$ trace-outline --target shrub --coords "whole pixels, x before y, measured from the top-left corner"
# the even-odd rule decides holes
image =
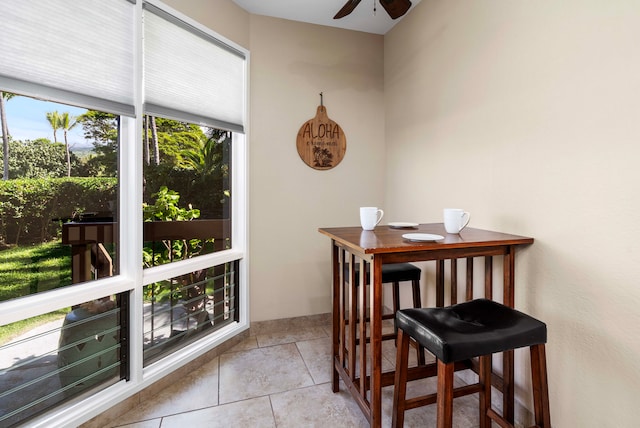
[[[58,178],[24,179],[9,180],[0,182],[0,241],[10,244],[26,244],[46,242],[59,235],[62,223],[84,212],[93,211],[110,211],[109,202],[117,199],[117,178],[90,178]]]

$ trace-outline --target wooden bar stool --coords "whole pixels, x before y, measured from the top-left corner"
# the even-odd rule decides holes
[[[521,312],[487,299],[478,299],[442,308],[406,309],[396,312],[396,326],[398,330],[398,341],[393,406],[392,427],[403,427],[405,410],[437,402],[437,428],[450,428],[452,424],[452,413],[453,398],[479,392],[480,428],[490,428],[492,419],[502,427],[514,427],[491,407],[491,354],[526,347],[530,348],[536,428],[551,428],[550,420],[545,350],[547,331],[544,323]],[[414,339],[437,357],[437,370],[438,382],[437,393],[414,398],[406,399],[408,355],[410,338]],[[453,377],[456,363],[474,358],[479,356],[479,383],[453,389]]]

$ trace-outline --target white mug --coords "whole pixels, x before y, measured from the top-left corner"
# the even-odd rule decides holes
[[[374,230],[375,226],[380,222],[384,214],[383,210],[376,207],[360,207],[360,217],[361,225],[364,230]]]
[[[462,209],[454,209],[448,208],[443,210],[444,220],[444,225],[446,232],[452,234],[456,234],[466,227],[470,219],[470,214]]]

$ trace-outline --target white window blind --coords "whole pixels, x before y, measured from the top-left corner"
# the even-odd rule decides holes
[[[2,61],[0,68],[0,88],[6,91],[102,110],[118,114],[133,115],[134,49],[134,4],[126,0],[19,0],[0,0],[0,13],[2,25],[0,40],[0,57]]]
[[[204,30],[168,14],[149,3],[144,3],[144,85],[145,113],[242,133],[244,129],[245,93],[245,54],[216,38]]]

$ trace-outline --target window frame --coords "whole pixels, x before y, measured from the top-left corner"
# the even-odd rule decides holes
[[[248,209],[248,115],[250,52],[157,0],[145,0],[150,4],[179,19],[206,31],[211,36],[245,54],[244,81],[244,133],[233,133],[231,189],[232,248],[190,259],[145,269],[142,265],[143,231],[142,198],[143,154],[142,134],[144,109],[143,84],[142,1],[135,1],[134,37],[132,41],[134,54],[134,117],[121,115],[120,141],[135,141],[135,144],[119,144],[118,186],[119,190],[119,250],[120,270],[118,275],[19,298],[0,303],[0,326],[62,308],[79,304],[102,296],[129,292],[130,337],[129,356],[130,377],[128,381],[121,381],[86,397],[79,397],[52,409],[28,422],[32,426],[39,427],[77,425],[101,413],[219,345],[249,328]],[[239,322],[224,327],[156,362],[143,369],[143,287],[148,284],[202,268],[237,260],[239,264]],[[58,102],[74,103],[72,99],[61,100],[57,91],[49,95]]]

